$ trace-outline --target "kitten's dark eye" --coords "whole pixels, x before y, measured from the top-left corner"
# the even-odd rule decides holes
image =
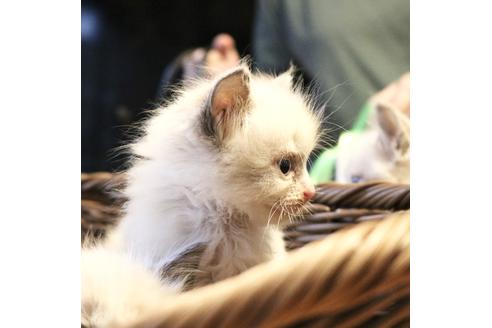
[[[357,183],[361,181],[362,181],[362,176],[358,175],[354,175],[352,176],[351,177],[351,182],[353,183]]]
[[[283,174],[287,174],[290,170],[291,169],[291,165],[290,160],[286,159],[282,159],[279,163],[279,167],[281,171]]]

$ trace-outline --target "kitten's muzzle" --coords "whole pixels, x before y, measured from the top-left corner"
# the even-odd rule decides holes
[[[309,189],[308,189],[303,192],[303,198],[305,202],[309,201],[310,200],[314,197],[315,193],[314,188],[313,190]]]

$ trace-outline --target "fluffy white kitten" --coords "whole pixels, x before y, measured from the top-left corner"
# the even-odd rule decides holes
[[[368,129],[358,134],[353,134],[348,142],[342,143],[339,147],[337,156],[336,173],[336,181],[343,183],[355,183],[375,180],[379,180],[402,183],[409,183],[410,177],[410,123],[408,117],[401,113],[397,110],[382,104],[376,104],[371,116]]]
[[[314,187],[310,181],[306,167],[308,156],[317,142],[320,119],[314,113],[310,99],[292,84],[292,71],[287,72],[277,77],[251,73],[246,65],[242,65],[213,80],[198,81],[184,91],[168,106],[159,108],[143,128],[144,134],[131,148],[137,159],[128,172],[128,184],[125,191],[129,200],[122,221],[101,249],[83,251],[83,311],[87,322],[103,325],[118,319],[121,312],[141,313],[156,303],[155,299],[167,296],[151,286],[160,279],[178,291],[218,281],[232,276],[284,252],[284,245],[278,228],[302,212],[304,205],[314,194]],[[96,280],[108,278],[108,271],[119,276],[115,282],[105,285]],[[148,289],[150,303],[147,308],[141,304]],[[134,289],[139,280],[148,280],[139,292]],[[115,305],[110,296],[116,294],[122,301]],[[131,322],[126,314],[126,323]]]

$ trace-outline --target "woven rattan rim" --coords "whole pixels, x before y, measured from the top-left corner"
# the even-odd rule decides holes
[[[316,189],[316,194],[313,200],[313,203],[323,204],[333,209],[338,208],[352,208],[373,209],[396,210],[406,210],[410,208],[410,189],[409,185],[401,184],[395,184],[383,182],[371,182],[373,183],[351,184],[343,184],[331,183],[318,185]]]

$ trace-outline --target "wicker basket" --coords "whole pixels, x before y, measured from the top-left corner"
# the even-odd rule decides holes
[[[310,206],[310,213],[301,221],[286,228],[285,237],[287,248],[292,251],[284,261],[260,265],[236,277],[179,295],[152,319],[161,322],[160,327],[380,327],[409,326],[409,224],[410,186],[385,183],[366,183],[353,185],[325,184],[317,186],[317,193]],[[103,237],[107,229],[116,224],[124,198],[115,191],[124,186],[124,176],[120,174],[94,173],[82,175],[82,241],[86,236]],[[138,325],[146,326],[144,321]]]

